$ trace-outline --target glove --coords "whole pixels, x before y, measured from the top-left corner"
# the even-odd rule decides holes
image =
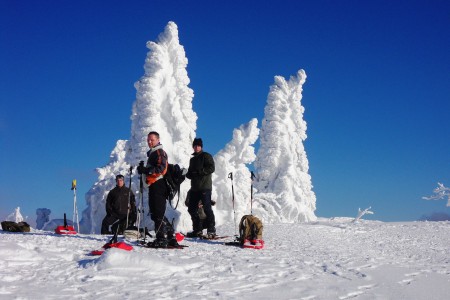
[[[142,165],[139,165],[137,169],[138,173],[138,174],[142,175],[140,174],[147,174],[148,170],[147,168]]]

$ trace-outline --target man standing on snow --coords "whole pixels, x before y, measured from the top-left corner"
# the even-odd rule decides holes
[[[147,142],[150,149],[147,153],[148,160],[146,166],[144,166],[142,161],[137,170],[139,174],[146,174],[146,182],[149,186],[149,199],[150,215],[152,220],[155,224],[156,239],[151,244],[151,246],[164,248],[169,245],[176,244],[176,241],[173,237],[173,230],[169,224],[165,224],[168,222],[165,216],[166,204],[166,200],[168,193],[167,185],[163,177],[167,171],[168,165],[168,158],[167,153],[163,150],[163,146],[160,142],[160,137],[158,133],[154,131],[148,133]]]
[[[194,151],[193,156],[190,160],[188,172],[185,176],[191,180],[191,184],[190,197],[188,207],[188,211],[191,216],[193,224],[193,231],[187,234],[188,237],[193,237],[202,236],[203,232],[203,225],[198,212],[198,205],[201,200],[206,218],[204,221],[207,225],[207,234],[208,238],[213,238],[216,236],[215,223],[215,217],[212,208],[211,194],[212,190],[212,174],[215,170],[215,166],[213,158],[209,153],[202,151],[203,143],[201,138],[195,138],[192,145]]]
[[[116,187],[111,190],[108,194],[106,201],[106,215],[102,222],[101,230],[101,234],[110,234],[109,226],[113,225],[112,228],[113,233],[115,233],[118,227],[123,220],[126,223],[127,215],[129,212],[129,223],[130,224],[125,224],[125,227],[135,222],[137,216],[136,212],[135,197],[131,190],[124,185],[124,176],[120,174],[116,176]],[[130,211],[128,206],[130,202]]]

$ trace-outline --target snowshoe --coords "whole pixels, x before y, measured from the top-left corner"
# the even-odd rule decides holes
[[[232,236],[219,236],[215,234],[207,234],[209,235],[204,235],[200,236],[200,239],[207,240],[218,240],[228,238]]]
[[[249,240],[245,239],[244,242],[245,243],[241,246],[244,248],[261,249],[264,247],[264,241],[260,239]]]
[[[66,214],[64,212],[64,225],[62,226],[57,226],[56,230],[55,228],[55,233],[58,234],[77,234],[74,227],[67,224]]]
[[[107,243],[101,248],[97,250],[92,251],[91,254],[92,255],[99,255],[103,254],[105,250],[112,248],[116,248],[128,251],[130,251],[134,248],[132,246],[122,241],[121,242],[111,243]]]
[[[183,241],[185,236],[181,233],[177,232],[176,234],[175,232],[175,238],[177,242],[179,242]]]
[[[56,230],[55,228],[55,233],[58,234],[77,234],[73,226],[57,226]]]
[[[165,239],[156,239],[146,244],[145,247],[150,248],[154,248],[173,249],[181,249],[189,246],[184,245],[179,245],[175,237],[169,240]]]
[[[215,239],[217,236],[218,235],[214,232],[208,232],[206,236],[208,240],[209,239]]]

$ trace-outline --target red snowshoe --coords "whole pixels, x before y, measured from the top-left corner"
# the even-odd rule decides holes
[[[67,225],[66,215],[64,212],[64,226],[57,226],[56,230],[55,228],[55,233],[58,234],[77,234],[74,227],[72,226]]]
[[[264,241],[260,239],[256,239],[252,240],[245,239],[244,242],[245,243],[241,246],[244,248],[261,249],[264,247]]]
[[[128,251],[130,251],[134,248],[132,246],[122,241],[121,242],[111,243],[107,243],[101,248],[97,250],[92,251],[91,254],[92,255],[99,255],[103,254],[105,250],[112,248],[116,248]]]

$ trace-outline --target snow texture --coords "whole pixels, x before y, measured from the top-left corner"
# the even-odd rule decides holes
[[[131,251],[108,249],[101,257],[88,255],[91,251],[99,248],[109,240],[108,236],[79,234],[72,236],[62,236],[49,232],[32,229],[31,233],[11,233],[0,230],[0,299],[209,299],[359,299],[413,299],[418,300],[447,299],[450,291],[450,222],[421,222],[389,223],[361,220],[352,224],[352,218],[332,218],[309,223],[287,224],[269,224],[264,227],[265,248],[261,250],[245,249],[222,245],[223,241],[202,241],[188,240],[181,242],[189,247],[182,250],[150,249],[137,246]],[[234,228],[230,225],[217,228],[225,234],[233,234]]]
[[[257,172],[257,180],[255,184],[258,192],[255,196],[256,202],[255,210],[264,222],[292,222],[313,221],[317,219],[314,213],[316,206],[316,197],[312,189],[311,177],[308,173],[309,165],[303,143],[306,138],[306,123],[303,119],[304,108],[301,104],[302,94],[302,87],[307,77],[303,70],[299,70],[296,76],[291,76],[288,82],[282,76],[275,76],[275,82],[270,88],[260,135],[260,146],[255,163],[255,168]]]

